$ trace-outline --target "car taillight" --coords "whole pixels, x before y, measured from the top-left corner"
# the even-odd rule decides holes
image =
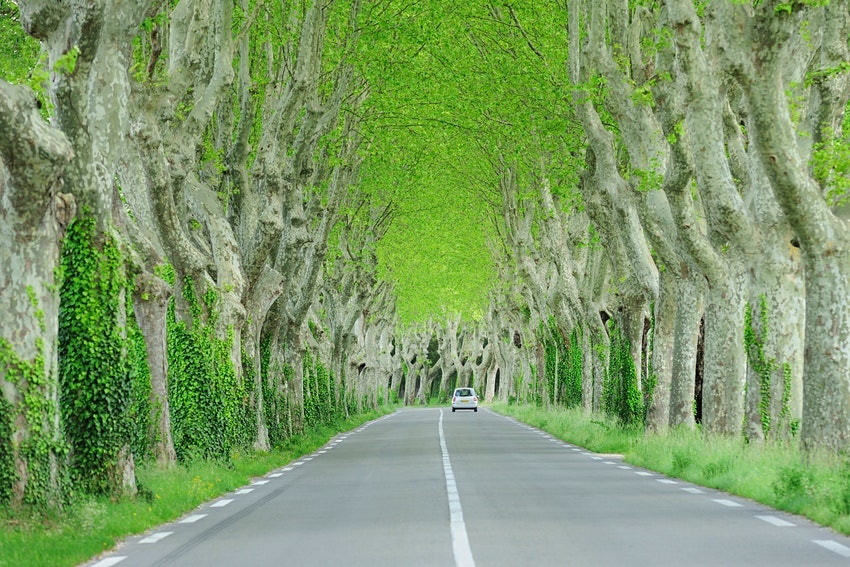
[[[478,401],[478,400],[477,396],[472,399],[476,402]]]
[[[454,402],[458,399],[455,397],[453,397],[452,400]]]

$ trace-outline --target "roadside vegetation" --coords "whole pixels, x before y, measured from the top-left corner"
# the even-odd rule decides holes
[[[197,460],[163,469],[147,462],[135,468],[140,491],[136,497],[119,499],[81,495],[60,511],[38,512],[30,509],[27,515],[13,514],[0,509],[0,567],[61,567],[78,565],[113,547],[126,537],[144,532],[152,527],[175,520],[204,503],[247,484],[252,479],[263,475],[319,448],[338,432],[347,431],[392,411],[394,407],[385,407],[328,425],[313,428],[300,435],[296,435],[270,452],[236,452],[227,460]]]
[[[492,409],[547,432],[563,440],[595,452],[623,454],[626,462],[691,482],[757,501],[777,509],[800,515],[845,534],[850,534],[850,461],[831,453],[801,452],[797,439],[759,444],[749,444],[740,439],[704,435],[699,429],[676,429],[663,434],[647,433],[642,426],[624,426],[617,418],[596,414],[587,414],[579,407],[546,409],[528,404],[495,403]]]

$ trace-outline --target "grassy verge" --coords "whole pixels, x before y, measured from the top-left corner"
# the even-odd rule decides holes
[[[587,415],[580,409],[545,410],[534,406],[495,404],[492,409],[548,432],[561,439],[595,452],[623,454],[627,462],[671,476],[754,500],[775,508],[805,517],[850,536],[850,460],[833,455],[803,453],[795,442],[749,445],[740,440],[706,437],[700,431],[678,430],[663,434],[647,434],[642,429],[621,427],[615,420],[597,415]]]
[[[392,410],[387,410],[360,415],[330,427],[317,428],[291,439],[287,444],[268,453],[254,453],[236,454],[227,462],[200,461],[164,470],[145,464],[138,466],[136,472],[140,490],[139,498],[114,501],[104,498],[82,498],[66,507],[61,514],[48,515],[31,513],[14,515],[0,510],[0,567],[58,567],[78,565],[113,547],[122,539],[145,531],[157,525],[174,520],[203,503],[247,484],[251,478],[260,476],[322,446],[337,432],[349,430]]]

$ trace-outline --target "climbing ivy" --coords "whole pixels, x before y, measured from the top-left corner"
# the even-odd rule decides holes
[[[785,362],[782,366],[783,374],[783,390],[782,405],[779,417],[781,426],[787,424],[788,429],[790,434],[795,434],[799,427],[799,423],[791,419],[790,402],[791,397],[792,375],[791,365]]]
[[[749,364],[753,372],[759,377],[759,411],[761,424],[765,437],[796,432],[798,426],[791,421],[790,407],[792,372],[790,364],[786,363],[781,364],[773,358],[769,358],[764,349],[770,333],[768,311],[768,304],[766,295],[762,294],[759,298],[758,317],[758,330],[753,324],[754,310],[748,302],[745,307],[744,341]],[[772,423],[771,410],[772,395],[771,388],[773,377],[781,368],[783,390],[780,411],[778,417],[780,423]]]
[[[645,415],[642,394],[638,388],[636,370],[630,354],[630,342],[622,333],[612,318],[608,323],[610,342],[610,358],[608,372],[603,391],[603,406],[606,412],[616,417],[625,425],[641,424]]]
[[[307,349],[302,359],[304,428],[332,424],[358,411],[358,404],[366,403],[366,400],[359,400],[347,391],[343,379],[337,380],[315,353]],[[294,368],[288,362],[280,369],[272,367],[270,342],[266,339],[261,345],[261,363],[264,409],[270,444],[274,446],[282,444],[294,434],[294,422],[292,412],[296,410],[290,397],[294,386]]]
[[[151,419],[151,400],[152,392],[150,370],[147,361],[147,351],[143,335],[137,324],[132,308],[128,303],[127,312],[128,316],[127,333],[129,343],[128,364],[132,393],[128,415],[130,431],[130,446],[136,460],[143,460],[151,457],[152,444],[157,440],[150,437],[154,429]]]
[[[20,401],[17,406],[9,401],[0,393],[0,505],[8,505],[14,497],[14,485],[20,480],[16,469],[14,456],[16,449],[19,458],[26,463],[27,475],[23,503],[40,509],[63,503],[64,493],[63,488],[67,482],[64,460],[68,453],[67,446],[50,425],[57,421],[56,404],[50,402],[46,377],[42,341],[38,341],[39,353],[32,362],[22,360],[7,341],[0,339],[0,373],[5,374],[5,379],[17,387],[20,394]],[[13,436],[16,417],[21,415],[26,422],[24,438],[16,445]]]
[[[340,379],[340,388],[341,394],[344,400],[341,405],[343,407],[345,416],[359,414],[358,401],[354,393],[354,387],[353,383],[350,388],[343,375]]]
[[[127,344],[121,324],[126,281],[122,255],[112,237],[106,233],[97,233],[95,218],[83,212],[69,226],[63,247],[61,263],[64,279],[60,291],[59,332],[59,369],[61,392],[61,413],[66,435],[71,447],[71,470],[74,481],[84,490],[100,494],[113,493],[122,488],[116,469],[120,452],[130,441],[127,413],[131,392],[126,354]]]
[[[582,370],[581,329],[575,327],[566,341],[552,318],[549,320],[548,329],[541,324],[541,334],[544,346],[544,356],[546,380],[548,388],[553,403],[567,407],[574,407],[582,404]]]
[[[760,334],[753,325],[753,309],[748,301],[745,307],[745,314],[744,341],[749,364],[753,372],[759,377],[759,411],[762,429],[766,438],[771,433],[771,416],[770,412],[771,396],[771,377],[777,366],[775,360],[767,357],[764,346],[769,333],[768,318],[768,309],[766,297],[763,293],[759,299],[759,318]]]
[[[543,378],[539,376],[539,370],[536,364],[530,366],[530,375],[526,388],[528,392],[524,392],[518,388],[517,389],[518,395],[526,395],[525,400],[529,403],[534,405],[541,406],[543,401],[542,401],[540,382]]]
[[[582,401],[583,352],[581,346],[581,336],[582,330],[579,326],[573,329],[570,335],[568,355],[568,363],[566,367],[566,374],[565,378],[566,388],[564,398],[565,405],[569,407],[580,406]]]
[[[267,339],[262,341],[260,348],[262,381],[263,406],[265,421],[271,446],[279,446],[292,435],[292,427],[291,413],[288,400],[283,389],[278,387],[279,381],[272,379],[273,373],[282,375],[281,381],[285,382],[287,376],[291,377],[293,373],[291,366],[280,369],[271,367],[271,341]]]
[[[184,277],[182,291],[192,317],[190,325],[176,317],[174,299],[169,302],[167,322],[167,341],[169,372],[169,403],[171,412],[173,440],[178,458],[183,461],[198,458],[228,459],[233,449],[250,447],[256,434],[256,426],[250,402],[254,385],[253,381],[237,380],[237,374],[230,357],[233,341],[232,330],[226,339],[217,338],[215,331],[218,296],[215,292],[206,293],[202,299],[203,305],[196,297],[191,279]],[[201,313],[208,313],[207,321],[202,320]]]
[[[332,375],[320,361],[308,350],[303,359],[304,371],[304,402],[305,426],[324,424],[331,424],[342,416],[342,407],[336,403],[337,397],[336,387]]]
[[[13,494],[14,486],[18,479],[13,456],[13,440],[12,442],[14,406],[6,400],[4,396],[0,393],[0,506],[7,504],[11,501]]]

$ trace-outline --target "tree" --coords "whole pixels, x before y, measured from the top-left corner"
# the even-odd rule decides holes
[[[736,51],[724,53],[723,65],[739,80],[746,92],[755,130],[754,143],[775,196],[793,228],[803,254],[806,303],[802,431],[803,444],[808,448],[824,447],[838,451],[846,450],[850,441],[850,384],[845,373],[850,352],[850,320],[844,307],[848,297],[848,226],[842,214],[842,173],[834,168],[814,169],[819,150],[828,152],[842,143],[842,120],[850,94],[850,78],[845,67],[848,56],[846,39],[850,22],[846,1],[825,5],[770,3],[718,9],[719,22],[747,31],[737,42],[728,35],[726,27],[718,26],[718,42],[735,41]],[[803,120],[795,124],[795,110],[785,90],[798,92]],[[802,27],[819,31],[812,36],[798,33]],[[812,138],[798,137],[798,129],[808,133]]]
[[[0,330],[0,455],[0,500],[18,507],[25,503],[38,506],[59,507],[64,499],[67,447],[60,425],[57,328],[59,301],[56,276],[60,262],[60,241],[75,213],[74,197],[61,192],[63,172],[73,158],[73,149],[64,135],[44,122],[38,111],[34,95],[30,89],[0,81],[0,154],[0,230],[2,237],[0,250],[0,307],[7,316]]]

